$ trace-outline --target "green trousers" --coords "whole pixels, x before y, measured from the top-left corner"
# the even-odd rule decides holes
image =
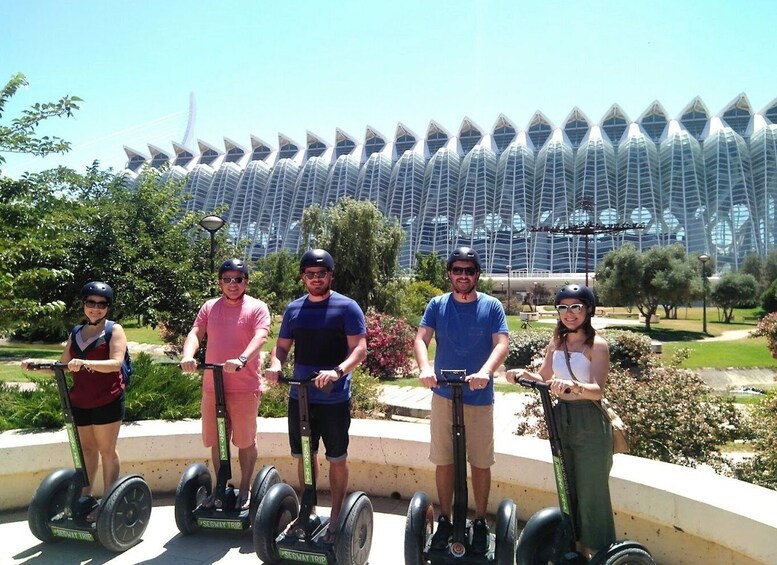
[[[612,432],[610,423],[606,420],[596,405],[589,401],[559,401],[554,410],[569,480],[576,495],[577,524],[579,541],[589,549],[598,550],[605,548],[616,541],[614,522],[608,481],[612,463]]]

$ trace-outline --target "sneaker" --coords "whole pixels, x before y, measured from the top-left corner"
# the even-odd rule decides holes
[[[471,547],[474,554],[483,554],[487,553],[489,546],[489,530],[485,520],[481,518],[477,518],[473,523],[472,532],[472,538]]]
[[[431,548],[437,550],[443,550],[447,548],[453,530],[452,525],[448,517],[444,515],[440,515],[436,531],[432,537]]]

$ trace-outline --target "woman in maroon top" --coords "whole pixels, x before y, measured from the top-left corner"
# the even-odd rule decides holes
[[[119,324],[114,323],[110,343],[105,338],[105,327],[108,311],[113,301],[113,292],[110,286],[103,282],[93,281],[83,287],[81,294],[86,321],[75,335],[70,335],[60,359],[73,374],[73,385],[70,392],[73,416],[78,431],[90,484],[84,488],[83,495],[91,495],[100,459],[102,463],[103,491],[119,477],[120,462],[117,448],[118,433],[124,416],[124,388],[120,370],[127,345],[126,333]],[[22,368],[27,369],[31,359],[22,361]],[[96,516],[88,515],[87,520],[95,520]]]

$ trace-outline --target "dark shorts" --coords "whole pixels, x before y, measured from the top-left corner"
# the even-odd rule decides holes
[[[311,438],[311,448],[314,453],[318,451],[320,439],[323,439],[326,450],[326,459],[330,461],[340,461],[346,459],[349,442],[349,435],[351,404],[350,400],[336,404],[309,404],[309,415]],[[302,456],[302,446],[299,419],[299,407],[297,399],[289,398],[288,411],[289,442],[292,456],[298,458]]]
[[[122,394],[109,404],[94,408],[80,408],[72,407],[73,420],[77,426],[102,425],[112,423],[118,421],[123,421],[125,414],[125,395],[123,391]]]

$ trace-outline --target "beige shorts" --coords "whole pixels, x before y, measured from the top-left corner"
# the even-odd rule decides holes
[[[464,420],[467,458],[471,466],[485,469],[491,467],[494,463],[494,442],[493,405],[476,406],[464,404]],[[432,394],[430,461],[436,465],[449,465],[454,463],[452,426],[453,422],[452,411],[452,401],[437,394]]]

